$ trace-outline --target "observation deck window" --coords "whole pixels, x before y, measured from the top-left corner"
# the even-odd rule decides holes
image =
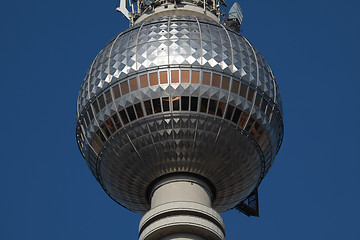
[[[237,108],[236,107],[232,120],[236,125],[239,120],[240,116],[242,112],[242,111]]]
[[[217,74],[213,74],[212,82],[212,86],[219,88],[220,88],[220,84],[221,76]]]
[[[161,112],[161,107],[160,98],[155,98],[157,99],[152,99],[152,101],[154,109],[154,113],[158,113]]]
[[[207,85],[209,85],[210,87],[211,73],[209,72],[203,72],[203,75],[202,84]]]
[[[189,97],[187,96],[182,96],[181,99],[181,110],[186,111],[190,110],[189,109]]]
[[[135,106],[135,110],[138,118],[142,118],[144,115],[142,107],[141,108],[141,103],[138,103],[133,106]]]
[[[191,97],[191,109],[189,110],[194,111],[196,112],[197,111],[198,101],[198,97]]]
[[[154,114],[153,113],[152,108],[150,100],[146,100],[148,101],[144,101],[145,108],[147,116],[148,115]]]
[[[128,114],[130,121],[130,122],[136,120],[136,117],[135,112],[133,106],[130,106],[126,108],[126,110]]]
[[[111,119],[112,118],[110,118],[106,120],[106,125],[109,130],[111,133],[112,135],[116,130],[116,129]]]
[[[206,113],[207,110],[208,100],[207,98],[201,98],[200,112]]]
[[[169,111],[170,111],[169,100],[169,98],[167,97],[163,97],[162,100],[163,110],[164,112]]]
[[[241,118],[238,124],[240,127],[244,128],[244,126],[248,117],[248,113],[247,115],[244,111],[241,116]]]
[[[254,96],[255,91],[251,88],[249,86],[249,89],[247,99],[251,102],[253,102]]]
[[[257,93],[255,102],[255,106],[259,108],[260,108],[261,98],[261,96]]]
[[[123,126],[122,125],[117,115],[118,114],[114,114],[112,117],[113,120],[117,129],[119,129]]]
[[[230,79],[227,77],[223,76],[222,83],[222,84],[221,88],[225,90],[229,90]]]
[[[178,96],[172,98],[173,107],[173,111],[179,111],[179,101],[180,97]]]
[[[120,112],[119,110],[119,114],[124,125],[128,124],[129,122],[129,120],[126,114],[125,110],[121,110]]]
[[[216,111],[217,103],[217,101],[212,99],[210,99],[209,108],[208,113],[214,115]]]
[[[246,84],[241,83],[240,92],[240,96],[244,98],[245,100],[246,98],[247,93],[248,89],[248,86],[244,85]]]
[[[112,98],[110,90],[109,90],[105,92],[105,96],[106,104],[108,104],[112,102]]]
[[[225,115],[225,119],[230,120],[231,120],[231,118],[233,113],[234,107],[233,106],[229,104],[227,107],[226,114]]]
[[[219,105],[217,110],[217,114],[216,115],[220,117],[223,117],[223,115],[225,111],[226,103],[225,103],[221,101],[220,100]]]

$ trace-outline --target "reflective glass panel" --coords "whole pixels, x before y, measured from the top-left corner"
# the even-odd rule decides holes
[[[168,82],[167,75],[167,71],[162,71],[158,74],[160,74],[160,84],[167,84]]]
[[[158,85],[158,73],[156,72],[154,73],[150,73],[149,76],[150,86]]]
[[[174,83],[179,83],[179,70],[172,70],[171,73],[171,82]]]
[[[199,79],[200,73],[199,71],[194,71],[193,69],[192,74],[192,80],[191,78],[192,83],[199,83]]]
[[[120,82],[120,86],[122,95],[124,95],[128,93],[129,93],[129,88],[128,83],[129,82],[125,81],[121,83]]]
[[[116,99],[120,97],[120,90],[118,85],[117,85],[112,88],[115,100]]]
[[[190,81],[190,71],[188,70],[181,70],[181,82],[184,83],[189,83]]]
[[[131,92],[134,91],[136,91],[138,88],[137,83],[137,79],[135,78],[133,78],[129,80]]]

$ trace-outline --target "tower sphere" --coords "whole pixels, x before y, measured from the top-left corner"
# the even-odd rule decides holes
[[[212,208],[221,212],[232,208],[247,197],[259,184],[268,171],[281,144],[283,136],[282,108],[279,90],[271,70],[263,57],[246,38],[239,33],[208,17],[193,15],[169,15],[160,15],[139,22],[119,34],[102,49],[92,63],[84,79],[79,93],[77,105],[77,139],[79,147],[93,174],[110,197],[123,206],[135,212],[144,213],[150,209],[151,188],[164,176],[179,173],[189,173],[199,177],[208,183],[212,192]]]

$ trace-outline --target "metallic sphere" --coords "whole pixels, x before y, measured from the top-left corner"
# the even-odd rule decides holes
[[[77,139],[79,147],[91,170],[103,188],[116,202],[135,212],[144,213],[150,209],[149,190],[155,180],[167,174],[186,172],[201,176],[208,181],[214,192],[213,208],[221,212],[232,208],[247,197],[256,188],[268,171],[281,144],[283,133],[282,110],[279,89],[270,68],[264,59],[248,40],[238,33],[215,21],[193,16],[164,16],[144,21],[122,32],[99,53],[89,68],[80,90],[77,105]]]

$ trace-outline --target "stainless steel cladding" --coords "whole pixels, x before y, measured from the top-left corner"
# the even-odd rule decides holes
[[[279,89],[269,66],[261,55],[245,37],[221,24],[209,19],[191,16],[173,16],[154,18],[137,24],[121,33],[100,52],[89,68],[80,90],[77,106],[77,139],[79,147],[91,170],[106,192],[118,203],[135,212],[144,213],[150,209],[148,195],[149,187],[154,180],[164,175],[179,172],[191,173],[204,177],[214,186],[213,208],[221,212],[232,208],[247,197],[256,188],[268,171],[281,144],[283,136],[282,108]]]

